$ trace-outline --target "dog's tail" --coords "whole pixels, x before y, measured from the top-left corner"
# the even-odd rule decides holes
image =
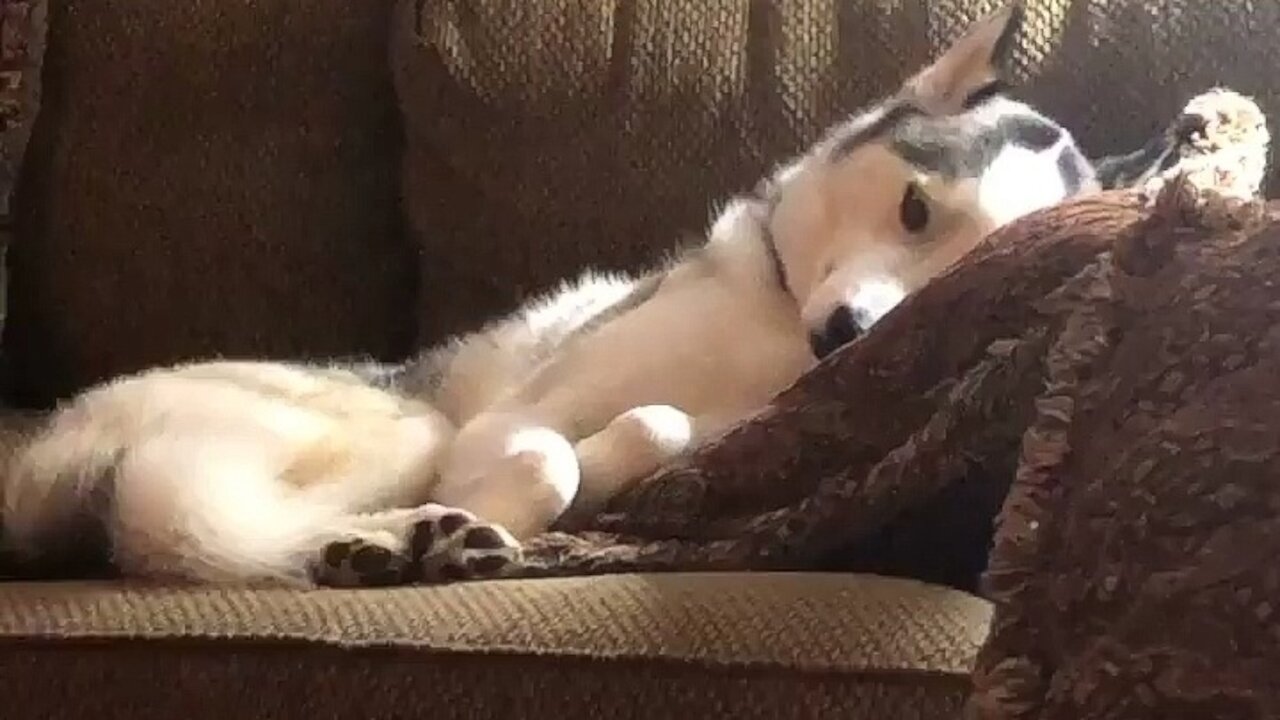
[[[309,562],[334,534],[345,514],[334,504],[286,492],[258,464],[238,460],[238,447],[194,434],[176,433],[153,436],[143,443],[129,442],[117,425],[77,417],[85,408],[73,406],[59,413],[32,434],[8,439],[7,471],[0,487],[0,575],[25,579],[108,577],[124,572],[215,581],[270,580],[307,583]]]
[[[5,471],[0,480],[0,575],[41,576],[95,573],[108,569],[109,547],[99,506],[110,491],[110,473],[121,443],[101,424],[64,423],[58,418],[32,414],[18,417],[7,417],[0,432],[0,462]]]
[[[6,473],[0,488],[0,576],[33,579],[107,577],[125,573],[215,581],[270,580],[307,583],[310,561],[333,535],[346,515],[335,503],[288,492],[240,446],[194,433],[160,433],[141,442],[127,438],[120,424],[92,417],[85,404],[64,409],[26,438],[11,438]]]
[[[453,433],[445,416],[418,408],[410,416],[379,392],[316,372],[226,365],[144,385],[118,384],[83,395],[25,434],[17,434],[6,441],[5,475],[0,481],[0,576],[57,577],[124,573],[215,582],[270,581],[310,583],[315,565],[330,543],[370,533],[361,514],[370,503],[411,502],[429,489],[437,456]],[[288,393],[295,388],[311,389],[310,407]]]

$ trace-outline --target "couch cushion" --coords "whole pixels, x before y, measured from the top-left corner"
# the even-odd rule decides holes
[[[14,206],[19,231],[10,256],[10,320],[4,340],[12,366],[8,384],[28,402],[41,403],[108,375],[181,358],[204,355],[398,353],[412,342],[413,251],[401,232],[398,207],[399,122],[385,56],[390,0],[242,0],[234,2],[175,3],[170,0],[68,0],[51,4],[42,111],[33,133]]]
[[[13,192],[32,128],[40,107],[41,74],[46,42],[47,0],[7,0],[0,9],[0,256],[4,253],[12,238],[11,202]],[[0,266],[0,324],[5,315],[5,270]]]
[[[6,718],[110,718],[394,717],[400,714],[433,717],[748,717],[951,718],[966,695],[968,672],[989,620],[988,604],[969,595],[909,581],[863,575],[764,574],[626,575],[364,591],[186,588],[92,582],[56,583],[0,583],[0,677],[24,677],[24,692],[9,698]]]
[[[423,328],[428,339],[466,328],[587,265],[625,269],[656,260],[685,233],[701,233],[713,204],[751,186],[774,165],[812,141],[823,127],[894,87],[979,15],[1001,4],[992,0],[890,1],[878,0],[792,0],[784,3],[731,0],[554,0],[529,13],[526,0],[400,0],[391,52],[406,131],[405,198],[411,226],[423,250]],[[1134,149],[1171,120],[1189,98],[1217,82],[1262,95],[1266,106],[1280,99],[1269,69],[1280,63],[1280,4],[1189,3],[1184,0],[1026,0],[1028,21],[1016,44],[1017,74],[1032,79],[1027,92],[1080,132],[1095,153]]]
[[[423,335],[431,339],[467,328],[588,264],[617,269],[654,261],[686,233],[702,233],[712,203],[728,192],[749,188],[766,168],[790,154],[826,123],[895,80],[904,55],[924,58],[928,39],[913,36],[912,23],[881,19],[884,4],[850,0],[800,0],[784,3],[731,0],[559,0],[540,4],[538,14],[525,11],[527,0],[399,0],[391,56],[407,134],[403,185],[409,222],[422,248]]]

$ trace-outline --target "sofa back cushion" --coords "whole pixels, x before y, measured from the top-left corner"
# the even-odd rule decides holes
[[[814,139],[825,126],[890,90],[973,20],[1003,4],[998,0],[791,0],[780,2],[721,0],[553,0],[530,12],[526,0],[400,0],[391,55],[406,128],[404,192],[410,227],[422,249],[422,327],[427,341],[470,327],[582,267],[629,268],[657,259],[685,233],[701,233],[716,202],[752,186],[760,176]],[[1136,148],[1173,117],[1188,98],[1220,82],[1273,103],[1280,91],[1262,69],[1280,66],[1280,4],[1188,3],[1183,0],[1026,0],[1027,22],[1017,41],[1017,75],[1031,82],[1024,91],[1077,130],[1095,153]]]
[[[450,333],[471,328],[584,266],[631,268],[656,260],[684,234],[700,233],[715,205],[811,141],[823,127],[887,91],[997,0],[787,0],[553,0],[532,13],[524,0],[270,0],[184,5],[154,0],[64,0],[53,5],[41,113],[29,145],[14,206],[19,240],[11,250],[5,349],[8,387],[29,404],[43,404],[96,380],[158,363],[203,356],[398,355]],[[1029,21],[1018,39],[1017,74],[1029,81],[1023,93],[1068,123],[1096,154],[1134,147],[1158,130],[1190,96],[1219,83],[1256,95],[1268,112],[1280,108],[1280,91],[1267,69],[1280,66],[1280,4],[1189,3],[1178,0],[1026,0]],[[402,234],[397,201],[403,192],[412,241]],[[392,27],[392,73],[386,67],[388,22]],[[397,93],[407,142],[402,149]]]
[[[399,121],[385,56],[390,0],[250,0],[192,3],[163,0],[61,0],[51,6],[42,109],[28,151],[15,203],[18,237],[10,251],[9,316],[5,334],[9,389],[25,404],[42,404],[101,378],[159,363],[216,354],[281,356],[362,353],[393,356],[412,344],[411,306],[416,278],[398,212]]]
[[[5,253],[13,237],[12,200],[22,162],[34,123],[39,114],[41,91],[41,77],[47,33],[47,0],[10,0],[0,7],[0,258]],[[0,324],[5,316],[5,270],[0,266]]]
[[[746,189],[773,163],[786,158],[827,123],[893,85],[906,59],[926,58],[929,38],[915,31],[930,14],[921,9],[910,22],[894,21],[875,3],[852,0],[799,0],[783,3],[730,0],[554,0],[529,13],[525,0],[401,0],[391,54],[406,130],[404,186],[408,219],[422,250],[422,334],[429,339],[468,328],[584,266],[628,268],[656,260],[685,233],[701,233],[716,202],[729,192]]]

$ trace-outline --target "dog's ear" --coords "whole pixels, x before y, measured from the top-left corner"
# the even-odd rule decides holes
[[[957,113],[978,103],[998,91],[1001,86],[1007,63],[1012,53],[1013,40],[1022,23],[1025,12],[1022,0],[1015,0],[997,11],[977,21],[934,62],[905,83],[902,92],[931,114],[940,115]]]

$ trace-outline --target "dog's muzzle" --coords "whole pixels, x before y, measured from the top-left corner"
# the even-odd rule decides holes
[[[821,360],[845,345],[855,340],[867,331],[874,320],[866,310],[856,309],[841,304],[833,310],[819,330],[811,331],[809,339],[812,352],[817,359]]]

